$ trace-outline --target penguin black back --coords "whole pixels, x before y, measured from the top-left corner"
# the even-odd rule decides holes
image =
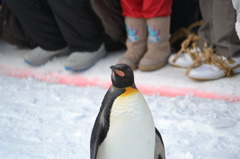
[[[102,102],[99,113],[98,114],[92,131],[90,143],[90,159],[96,159],[97,157],[98,147],[102,142],[106,136],[109,128],[109,119],[112,105],[115,99],[126,90],[123,89],[121,90],[111,86],[109,90],[107,92]]]

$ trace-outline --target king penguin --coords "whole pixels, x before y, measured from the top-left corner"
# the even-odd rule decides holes
[[[144,97],[138,90],[135,85],[134,80],[134,75],[132,69],[128,65],[122,64],[116,64],[118,65],[111,66],[112,72],[111,76],[112,84],[111,86],[105,95],[94,125],[92,131],[90,143],[90,159],[165,159],[165,151],[163,141],[161,136],[159,132],[155,127],[152,115],[147,103]]]

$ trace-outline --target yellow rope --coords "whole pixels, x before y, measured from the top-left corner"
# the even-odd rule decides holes
[[[192,30],[193,30],[193,28],[201,26],[203,22],[202,23],[202,19],[201,21],[198,21],[192,24],[186,28],[182,28],[178,29],[175,33],[173,33],[170,39],[170,42],[171,46],[173,44],[180,39],[187,39],[190,34],[194,34]]]
[[[193,33],[192,32],[193,28],[196,27],[201,26],[203,22],[199,21],[192,24],[187,28],[182,28],[173,34],[170,40],[171,45],[172,44],[178,40],[182,38],[186,38],[185,39],[181,44],[181,48],[177,53],[172,62],[176,62],[177,58],[183,53],[187,53],[193,60],[194,61],[192,65],[188,67],[186,71],[186,75],[188,75],[191,69],[199,66],[205,63],[206,64],[214,65],[218,67],[222,70],[223,70],[226,76],[229,77],[233,76],[234,74],[233,70],[239,67],[240,67],[240,64],[237,65],[233,67],[230,67],[226,62],[233,64],[236,62],[232,59],[228,57],[225,61],[223,58],[220,54],[216,52],[215,48],[209,47],[205,41],[203,48],[200,53],[198,49],[197,45],[200,39],[200,37]]]
[[[200,52],[198,51],[197,44],[200,39],[200,37],[194,34],[190,34],[187,39],[182,42],[181,47],[181,48],[176,55],[173,60],[173,62],[175,62],[179,56],[183,53],[188,53],[193,60],[197,58],[198,57],[199,57]],[[194,52],[191,52],[191,50],[194,50]]]

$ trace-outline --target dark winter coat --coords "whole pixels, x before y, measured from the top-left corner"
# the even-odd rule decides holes
[[[124,18],[122,15],[122,11],[120,3],[120,0],[90,0],[93,9],[99,18],[100,18],[105,29],[106,34],[107,34],[113,39],[117,41],[121,41],[123,42],[126,38],[125,26],[124,22]]]
[[[110,45],[110,47],[106,47],[110,50],[114,50],[122,47],[126,38],[125,26],[124,22],[124,18],[121,14],[122,12],[120,4],[120,0],[90,0],[92,7],[97,16],[99,17],[104,27],[105,31],[106,34],[112,38],[110,39],[107,38],[105,41],[106,44]],[[14,37],[11,37],[12,41],[12,44],[23,47],[25,47],[25,43],[24,45],[18,43],[19,39],[14,39]],[[0,0],[0,4],[5,1],[6,0]],[[112,40],[112,39],[115,41],[114,43]],[[27,47],[29,47],[28,44]],[[17,44],[16,41],[17,40]]]

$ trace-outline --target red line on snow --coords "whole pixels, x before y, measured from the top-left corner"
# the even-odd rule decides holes
[[[141,90],[142,93],[148,95],[152,95],[156,94],[157,95],[170,97],[183,96],[191,96],[205,98],[213,99],[218,100],[223,100],[233,102],[239,102],[240,100],[240,96],[230,95],[225,94],[225,95],[212,92],[200,91],[196,89],[182,88],[173,87],[167,86],[156,87],[152,86],[153,87],[145,86],[138,86],[138,89]]]
[[[6,75],[19,78],[27,78],[31,77],[42,81],[51,82],[61,84],[74,85],[83,87],[88,86],[95,86],[107,89],[109,88],[111,84],[110,81],[103,81],[99,78],[96,78],[90,79],[86,77],[79,75],[71,75],[56,73],[42,73],[30,70],[31,69],[17,68],[11,68],[1,65],[0,66],[0,72],[4,75]],[[224,100],[232,102],[236,102],[240,101],[240,96],[230,95],[224,94],[226,95],[216,93],[214,92],[210,92],[200,91],[196,89],[182,88],[173,87],[167,86],[160,86],[160,87],[145,85],[137,85],[138,89],[144,94],[149,95],[155,95],[171,97],[182,96],[186,96],[188,95],[196,97],[206,98],[218,100]]]

